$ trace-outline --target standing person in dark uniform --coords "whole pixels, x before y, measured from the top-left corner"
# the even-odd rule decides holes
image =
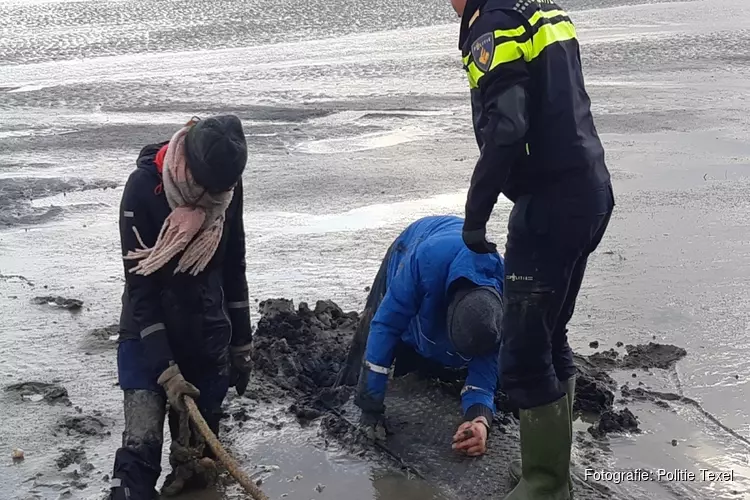
[[[567,338],[567,324],[571,318],[589,255],[596,249],[608,225],[615,203],[602,145],[596,131],[584,82],[575,27],[566,13],[551,0],[451,0],[461,19],[459,46],[470,85],[474,130],[481,153],[473,174],[467,200],[463,239],[468,247],[479,254],[496,250],[486,237],[486,225],[500,192],[515,203],[509,218],[505,258],[505,308],[501,360],[503,389],[520,409],[522,464],[511,468],[520,481],[507,500],[569,499],[572,406],[575,387],[575,367]]]
[[[160,475],[164,419],[169,402],[169,421],[173,444],[192,445],[180,431],[180,414],[184,422],[184,396],[195,398],[199,409],[214,433],[219,431],[220,407],[230,385],[242,394],[247,386],[250,370],[251,332],[245,257],[245,236],[243,224],[243,193],[241,175],[247,162],[247,149],[241,121],[231,114],[200,120],[193,119],[167,142],[144,147],[126,184],[121,201],[119,225],[126,280],[123,298],[118,355],[119,384],[124,393],[125,427],[121,448],[116,452],[111,493],[112,500],[150,500],[156,497],[155,486]],[[170,459],[175,469],[165,482],[164,493],[174,494],[191,483]]]

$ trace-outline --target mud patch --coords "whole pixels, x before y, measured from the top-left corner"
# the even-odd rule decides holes
[[[389,399],[386,419],[389,435],[386,444],[371,441],[358,429],[359,411],[351,400],[352,386],[334,387],[346,362],[349,349],[363,315],[353,312],[346,313],[332,301],[318,301],[313,309],[303,302],[297,308],[291,300],[271,299],[259,304],[260,320],[254,333],[253,382],[245,397],[262,402],[283,403],[303,426],[318,420],[326,447],[333,442],[344,451],[365,459],[396,465],[411,474],[439,483],[447,491],[466,490],[467,498],[487,497],[486,484],[471,475],[487,476],[467,464],[458,482],[445,478],[447,467],[457,467],[454,457],[444,454],[443,447],[451,440],[455,427],[450,419],[460,420],[458,405],[463,379],[417,373],[395,378],[389,386]],[[605,435],[620,432],[637,432],[638,422],[629,409],[615,411],[613,407],[617,385],[608,372],[623,365],[623,355],[611,350],[590,356],[574,355],[577,368],[575,410],[599,416],[589,432],[584,431],[575,439],[586,442],[585,457],[589,463],[598,463],[607,453]],[[499,412],[493,422],[492,445],[506,457],[518,454],[518,422],[508,414],[513,411],[501,390],[495,396]],[[229,413],[238,427],[253,418],[244,408]],[[502,467],[485,462],[482,468],[494,472]],[[492,485],[498,495],[505,493],[503,485]],[[579,498],[589,498],[582,491]]]
[[[81,309],[83,305],[83,301],[77,299],[73,299],[56,296],[41,296],[33,299],[32,303],[36,305],[47,305],[71,311],[77,311]]]
[[[573,411],[600,414],[612,408],[616,383],[601,367],[610,366],[608,361],[604,362],[597,357],[593,358],[574,354],[577,372],[574,404]]]
[[[325,388],[313,395],[309,396],[303,396],[290,406],[290,410],[297,418],[300,423],[304,425],[320,417],[332,409],[339,408],[348,401],[353,392],[353,388],[347,387],[338,387],[336,388]]]
[[[349,393],[344,389],[333,389],[338,374],[348,351],[349,344],[359,321],[359,314],[355,312],[346,313],[332,301],[318,301],[314,309],[310,309],[307,303],[302,302],[296,310],[292,301],[284,299],[271,299],[260,303],[259,308],[261,315],[254,337],[253,361],[255,368],[272,381],[282,391],[271,395],[265,390],[257,389],[248,396],[258,398],[286,395],[297,399],[290,409],[303,423],[319,417],[330,405],[346,401]]]
[[[108,326],[91,330],[85,335],[82,341],[82,345],[84,349],[94,351],[103,351],[116,348],[119,335],[119,324],[113,324]]]
[[[269,299],[259,304],[261,317],[254,335],[255,348],[253,358],[255,371],[272,382],[248,391],[248,398],[266,401],[291,396],[295,402],[288,409],[304,424],[319,418],[332,408],[339,408],[351,395],[352,387],[333,388],[338,374],[344,363],[360,318],[357,312],[345,312],[332,301],[318,301],[313,310],[304,301],[296,309],[292,300],[282,299]],[[646,346],[627,346],[628,355],[622,357],[613,349],[588,356],[573,355],[578,369],[574,410],[601,416],[612,409],[617,385],[608,372],[623,367],[669,367],[687,353],[682,348],[652,343]],[[443,382],[445,396],[458,396],[463,380]],[[509,413],[513,411],[502,391],[498,391],[496,402],[499,411]]]
[[[83,480],[85,476],[75,470],[74,471],[46,479],[41,475],[33,478],[29,481],[32,485],[29,496],[19,497],[25,500],[58,499],[56,500],[75,498],[73,491],[85,489],[90,485]]]
[[[21,275],[8,275],[0,274],[0,281],[3,281],[11,283],[15,282],[18,283],[22,283],[27,285],[31,287],[35,286],[33,282],[32,282],[27,278]]]
[[[377,447],[386,452],[387,455],[399,461],[397,457],[392,456],[387,449],[382,449],[377,442],[370,441],[358,428],[352,425],[345,419],[333,413],[326,413],[321,420],[321,430],[326,437],[334,440],[347,451],[361,458],[369,458],[373,460],[379,460],[374,453],[373,444]]]
[[[41,382],[24,382],[11,385],[5,388],[6,392],[14,394],[21,400],[34,402],[43,401],[52,404],[58,404],[71,405],[68,394],[67,389],[61,386],[53,384]]]
[[[60,470],[64,469],[73,464],[81,464],[85,460],[86,456],[84,449],[79,447],[80,448],[72,448],[62,449],[60,454],[55,462],[57,466]]]
[[[338,376],[347,361],[348,351],[362,316],[355,312],[345,312],[332,301],[318,301],[313,310],[304,302],[297,307],[290,299],[270,299],[259,304],[261,318],[254,333],[253,376],[255,381],[245,396],[260,402],[285,402],[290,413],[304,426],[318,420],[326,446],[332,441],[349,453],[370,460],[387,460],[418,476],[427,456],[436,463],[447,459],[438,450],[444,441],[449,443],[452,434],[444,437],[421,435],[429,419],[430,411],[414,407],[416,400],[434,410],[439,405],[442,409],[440,415],[454,415],[464,379],[417,373],[398,378],[389,385],[391,411],[385,413],[389,436],[387,446],[370,441],[358,428],[358,410],[351,400],[352,386],[335,387]],[[610,372],[625,366],[625,356],[613,349],[588,356],[574,354],[577,376],[574,411],[597,415],[596,423],[577,437],[587,442],[586,461],[596,464],[607,451],[601,447],[605,437],[611,433],[639,432],[638,420],[629,409],[615,410],[613,404],[618,387]],[[493,422],[494,446],[511,449],[518,442],[518,423],[510,415],[514,410],[501,390],[496,393],[497,417]],[[647,346],[628,347],[628,367],[671,366],[684,350],[651,344]],[[246,411],[238,411],[231,415],[239,426],[250,417]],[[443,465],[435,467],[433,479],[440,477]]]
[[[89,337],[95,340],[106,342],[113,342],[117,337],[119,333],[119,324],[111,324],[111,325],[101,328],[94,329],[89,332]]]
[[[53,217],[62,212],[61,208],[56,206],[41,208],[30,206],[32,200],[70,192],[113,188],[117,187],[117,183],[105,180],[87,180],[75,178],[65,180],[56,178],[6,178],[0,180],[0,226],[6,226],[41,223]]]
[[[634,414],[627,408],[619,411],[608,410],[603,412],[598,422],[594,425],[588,428],[588,432],[597,439],[601,439],[610,433],[636,432],[640,432],[638,425],[638,421]]]
[[[627,353],[623,358],[621,366],[624,368],[637,368],[648,369],[653,368],[666,369],[670,369],[680,360],[687,355],[687,350],[671,345],[660,344],[651,342],[647,345],[629,345],[625,346]]]
[[[610,419],[610,414],[605,412],[611,412],[616,384],[608,372],[619,369],[643,369],[648,370],[652,368],[670,369],[687,354],[686,350],[675,346],[655,343],[652,342],[646,345],[629,345],[625,346],[627,354],[621,357],[619,352],[614,349],[595,353],[589,356],[573,355],[577,368],[576,396],[573,410],[601,415],[602,418]],[[623,397],[628,398],[648,399],[644,392],[623,387],[622,392]],[[633,372],[633,377],[638,376]]]
[[[650,342],[646,345],[625,345],[626,354],[621,358],[619,352],[614,349],[595,353],[586,358],[597,368],[608,370],[617,369],[650,369],[654,368],[665,369],[670,369],[688,353],[685,349],[673,345]],[[622,342],[618,342],[616,346],[623,347]]]
[[[101,417],[76,415],[72,416],[64,417],[58,425],[57,429],[67,435],[91,436],[96,437],[111,435],[111,431],[107,430],[108,424]]]
[[[604,369],[610,369],[617,368],[621,361],[619,358],[619,353],[613,349],[607,350],[609,351],[598,352],[588,356],[589,361],[595,366]]]

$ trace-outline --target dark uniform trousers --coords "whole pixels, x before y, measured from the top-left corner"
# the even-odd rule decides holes
[[[576,370],[567,336],[567,325],[572,316],[590,254],[596,250],[607,228],[614,206],[614,198],[610,182],[585,192],[559,191],[519,196],[510,214],[505,255],[505,297],[506,309],[503,321],[503,336],[501,352],[502,386],[512,401],[523,410],[551,403],[564,395],[560,383],[575,375]]]
[[[169,340],[175,359],[185,379],[197,387],[201,393],[196,403],[204,419],[215,434],[219,436],[219,421],[222,414],[221,405],[228,391],[230,380],[229,346],[232,335],[232,327],[223,303],[223,292],[216,284],[219,277],[211,276],[205,285],[189,287],[179,290],[168,290],[162,294],[163,309]],[[140,339],[124,339],[118,345],[118,368],[119,384],[124,393],[125,423],[122,447],[116,452],[112,486],[113,500],[150,500],[155,497],[155,487],[161,472],[161,460],[164,422],[166,414],[166,395],[157,382],[159,372],[150,365],[144,344]],[[168,417],[171,438],[175,440],[180,435],[179,416],[175,410],[169,410]]]

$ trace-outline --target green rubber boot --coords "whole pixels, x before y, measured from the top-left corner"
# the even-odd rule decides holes
[[[562,388],[565,393],[568,406],[568,411],[569,433],[571,445],[572,447],[572,437],[573,407],[575,395],[575,383],[576,381],[575,376],[562,383]],[[522,479],[522,462],[520,459],[516,459],[511,462],[509,469],[509,473],[511,478],[512,484],[516,484]],[[569,472],[567,481],[570,499],[573,499],[573,484]]]

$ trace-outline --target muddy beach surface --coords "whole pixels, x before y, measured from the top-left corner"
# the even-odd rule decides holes
[[[422,214],[460,213],[477,151],[472,133],[465,78],[456,49],[457,25],[446,1],[430,0],[419,5],[356,1],[343,4],[277,2],[272,10],[260,2],[186,2],[156,6],[145,2],[12,0],[0,6],[0,499],[102,498],[122,429],[122,396],[118,388],[114,338],[123,279],[116,217],[122,187],[143,144],[164,140],[190,116],[232,110],[244,121],[251,155],[246,175],[245,223],[248,234],[248,279],[253,300],[293,299],[295,313],[304,300],[324,333],[329,326],[315,314],[317,300],[331,300],[345,312],[360,311],[386,247],[404,226]],[[749,66],[750,8],[739,0],[667,2],[574,0],[565,4],[578,27],[587,82],[613,177],[617,206],[608,234],[592,260],[569,333],[581,370],[592,375],[578,387],[575,462],[602,471],[645,469],[733,472],[733,481],[672,480],[607,483],[613,491],[653,498],[745,498],[750,492],[748,374],[750,351],[746,338],[750,265],[747,232],[750,144]],[[441,497],[434,484],[411,478],[380,453],[354,448],[330,436],[310,387],[324,386],[345,346],[343,342],[317,362],[293,355],[308,345],[275,340],[266,346],[272,357],[260,359],[250,397],[228,396],[223,440],[272,498],[420,500]],[[493,240],[502,245],[509,204],[501,200],[490,223]],[[240,497],[232,484],[191,499]],[[355,318],[344,315],[334,321],[344,332]],[[282,360],[270,383],[273,356]],[[24,450],[24,460],[11,459],[15,448]]]

